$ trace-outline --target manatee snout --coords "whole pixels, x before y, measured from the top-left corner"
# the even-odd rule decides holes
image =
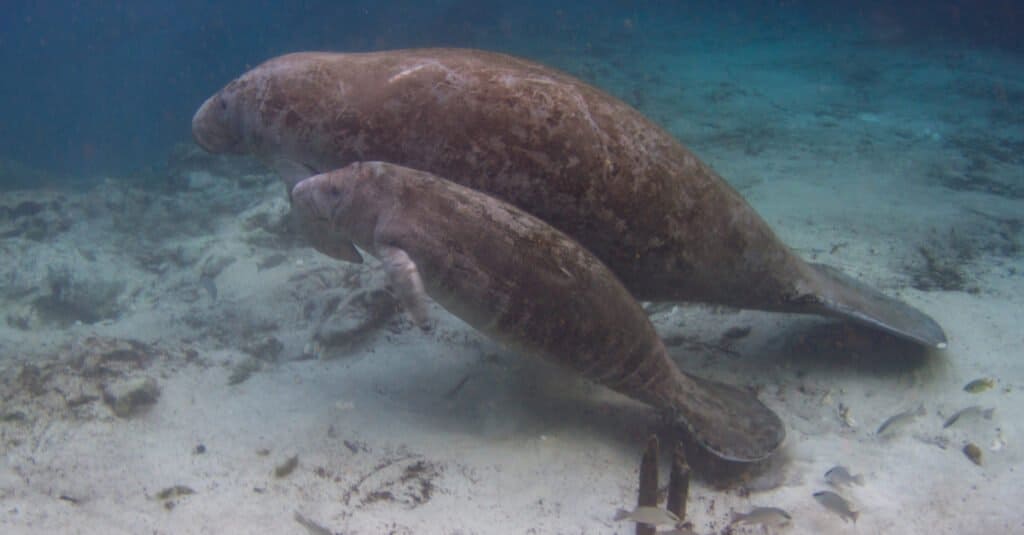
[[[192,121],[192,131],[195,142],[205,150],[212,153],[230,153],[241,154],[245,152],[241,126],[235,117],[237,110],[233,110],[228,99],[220,92],[205,101],[195,114]]]
[[[305,219],[325,219],[326,214],[322,214],[317,201],[318,195],[318,190],[322,187],[323,181],[322,175],[317,175],[303,180],[294,186],[291,192],[291,200],[293,209]]]

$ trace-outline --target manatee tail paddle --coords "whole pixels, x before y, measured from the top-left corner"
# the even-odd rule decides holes
[[[941,326],[933,319],[919,310],[903,302],[889,296],[843,273],[837,269],[823,264],[809,264],[818,279],[815,305],[821,313],[850,320],[926,346],[942,349],[947,346],[947,338]]]
[[[723,460],[746,463],[763,461],[776,452],[785,439],[786,433],[785,428],[779,416],[760,401],[754,393],[739,387],[717,382],[680,372],[676,382],[678,390],[671,404],[677,417],[677,421],[696,442],[713,455]]]

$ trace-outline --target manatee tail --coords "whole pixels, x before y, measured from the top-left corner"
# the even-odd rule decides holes
[[[946,347],[947,339],[942,327],[929,316],[905,303],[889,296],[843,273],[837,269],[823,264],[809,264],[818,279],[815,293],[816,307],[822,314],[848,319],[911,341],[928,346],[941,349]]]
[[[681,372],[676,381],[678,389],[672,403],[678,422],[696,442],[712,454],[727,461],[750,463],[764,460],[773,454],[783,442],[786,434],[784,425],[776,413],[767,407],[750,391],[734,386],[705,379]]]

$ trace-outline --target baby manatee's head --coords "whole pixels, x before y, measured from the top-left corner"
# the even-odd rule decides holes
[[[213,153],[227,153],[240,154],[245,152],[243,129],[238,91],[238,81],[235,81],[205,101],[195,114],[192,121],[192,129],[193,137],[197,144],[207,151]]]
[[[360,263],[364,260],[350,238],[352,218],[346,214],[352,203],[351,194],[352,182],[358,170],[358,163],[345,168],[328,173],[314,175],[299,182],[291,191],[292,209],[298,218],[300,228],[311,246],[327,256],[349,262]]]
[[[314,222],[318,225],[331,228],[344,227],[349,216],[354,216],[354,212],[366,213],[367,203],[374,204],[374,196],[364,191],[358,201],[353,198],[361,183],[372,183],[389,173],[404,172],[416,172],[409,169],[381,162],[356,162],[332,171],[311,176],[298,182],[291,190],[292,207],[303,220]]]
[[[331,215],[342,201],[342,191],[339,186],[340,178],[338,172],[314,175],[297,183],[291,191],[292,208],[305,223],[327,228],[331,226]]]

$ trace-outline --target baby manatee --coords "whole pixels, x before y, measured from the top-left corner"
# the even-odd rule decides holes
[[[643,309],[613,274],[599,259],[564,233],[506,202],[431,174],[383,162],[363,162],[303,180],[292,191],[293,205],[314,240],[330,247],[330,239],[353,244],[380,259],[398,298],[418,326],[429,328],[427,296],[476,329],[515,350],[557,363],[609,388],[665,411],[713,455],[738,462],[758,461],[774,453],[786,434],[779,418],[747,390],[695,377],[678,370]],[[361,260],[361,254],[354,247],[349,253]]]

